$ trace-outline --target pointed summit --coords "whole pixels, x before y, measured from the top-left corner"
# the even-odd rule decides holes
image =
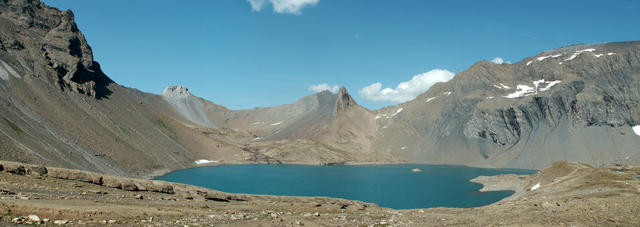
[[[163,96],[168,98],[172,98],[176,99],[185,98],[189,97],[191,95],[186,86],[180,85],[170,85],[172,86],[168,86],[163,90],[162,95]]]
[[[354,106],[358,105],[355,101],[349,94],[347,90],[344,86],[342,86],[337,94],[336,109],[337,112],[345,112],[349,110],[352,106]]]

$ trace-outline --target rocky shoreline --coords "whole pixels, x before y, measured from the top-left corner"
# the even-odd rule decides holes
[[[611,225],[633,226],[640,224],[640,180],[635,178],[635,168],[621,168],[615,171],[610,168],[595,168],[585,164],[559,162],[533,175],[503,175],[476,178],[472,181],[486,185],[483,190],[515,190],[515,195],[488,206],[472,208],[439,208],[400,210],[379,207],[374,204],[333,198],[231,194],[189,185],[152,180],[120,177],[84,171],[0,161],[0,225],[33,224],[44,224],[134,226],[158,225],[163,226],[239,225],[246,226],[437,226],[500,225],[554,225],[558,226]]]

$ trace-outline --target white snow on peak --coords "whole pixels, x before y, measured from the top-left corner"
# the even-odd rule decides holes
[[[614,55],[617,53],[611,52],[606,54],[609,56]]]
[[[425,102],[427,102],[427,103],[437,98],[438,97],[432,97],[428,98]]]
[[[636,135],[640,136],[640,125],[635,125],[637,126],[633,126],[632,129]]]
[[[495,96],[490,96],[485,99],[493,99],[494,97]]]
[[[548,90],[553,86],[561,82],[560,80],[556,80],[554,81],[550,81],[546,82],[548,83],[546,87],[542,88],[540,88],[540,91],[546,91]]]
[[[408,146],[404,146],[399,149],[403,150],[405,149],[408,148]]]
[[[391,116],[395,116],[401,112],[402,112],[403,108],[400,108],[396,110],[396,112]]]
[[[605,54],[594,54],[595,57],[598,58],[604,55]]]
[[[533,81],[533,83],[536,88],[540,86],[538,85],[545,82],[545,81],[546,80],[543,79],[539,80]]]
[[[285,121],[280,121],[275,123],[269,124],[272,126],[276,126],[281,124]]]
[[[597,49],[590,48],[588,49],[579,50],[575,52],[568,58],[563,61],[569,61],[574,59],[580,54],[584,52],[592,52],[596,50]]]
[[[564,54],[557,54],[553,55],[549,55],[538,57],[534,60],[541,61],[542,61],[548,58],[557,58],[563,55]],[[531,65],[529,64],[533,63],[533,60],[526,62],[526,65]]]
[[[515,98],[537,94],[538,91],[546,91],[548,90],[555,85],[563,81],[558,80],[552,81],[547,81],[543,79],[539,80],[538,80],[531,82],[535,85],[532,87],[526,85],[518,84],[515,92],[507,95],[506,98]],[[541,84],[546,84],[546,86],[542,87]]]
[[[526,94],[535,93],[536,90],[532,87],[525,85],[517,85],[516,91],[513,93],[509,94],[506,96],[503,97],[510,98],[516,98],[525,96]]]
[[[211,160],[199,159],[201,160],[197,160],[196,159],[195,164],[201,165],[202,164],[212,163],[216,163],[220,161],[215,160]]]
[[[451,95],[453,93],[451,92],[446,92],[442,93],[445,94],[447,96]]]
[[[541,183],[538,183],[536,184],[530,188],[530,191],[533,191],[541,187]]]
[[[551,58],[556,58],[561,56],[564,54],[555,54],[557,55],[552,55],[542,56],[537,58],[538,61],[543,61],[544,59]]]

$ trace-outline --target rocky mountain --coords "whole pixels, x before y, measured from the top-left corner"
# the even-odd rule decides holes
[[[404,110],[390,122],[384,139],[376,140],[376,147],[391,149],[396,154],[414,160],[437,163],[469,164],[473,165],[540,169],[551,164],[555,160],[567,160],[584,162],[598,165],[619,163],[636,164],[640,162],[640,136],[631,129],[640,123],[640,42],[620,42],[586,45],[576,45],[548,51],[514,64],[496,64],[485,61],[476,63],[467,70],[456,75],[454,79],[446,83],[437,84],[414,100],[388,109],[392,110],[400,107]],[[400,150],[404,145],[408,148]]]
[[[71,11],[62,11],[49,7],[38,1],[12,0],[0,2],[0,106],[0,159],[96,171],[121,175],[146,175],[194,166],[194,160],[215,156],[212,152],[220,143],[156,111],[151,105],[144,102],[130,90],[115,83],[102,72],[98,63],[93,60],[92,51],[76,25]]]
[[[0,0],[0,106],[0,159],[95,171],[126,176],[146,176],[212,162],[237,163],[294,163],[317,164],[382,162],[410,162],[459,164],[490,167],[543,168],[558,160],[578,161],[600,165],[619,163],[640,164],[640,68],[640,42],[628,42],[576,45],[544,52],[514,64],[496,64],[482,60],[454,77],[451,81],[437,84],[412,101],[377,110],[369,110],[357,104],[344,87],[336,94],[326,91],[310,95],[290,104],[246,110],[231,110],[191,94],[185,86],[168,86],[160,96],[121,86],[108,78],[93,59],[92,51],[76,25],[71,11],[60,11],[35,0]]]
[[[304,139],[317,141],[345,150],[390,155],[397,159],[429,163],[541,169],[558,160],[578,161],[598,165],[617,164],[636,164],[640,162],[640,135],[632,129],[640,123],[640,58],[640,41],[569,46],[548,51],[514,64],[497,64],[486,61],[478,62],[449,82],[437,84],[412,101],[374,111],[359,106],[343,87],[336,96],[327,91],[303,98],[295,103],[276,107],[234,111],[215,106],[214,111],[203,110],[215,125],[248,132],[254,137],[250,141],[275,141],[289,139]],[[175,104],[175,111],[187,110]],[[187,115],[197,116],[196,112]],[[187,119],[194,117],[182,116]]]

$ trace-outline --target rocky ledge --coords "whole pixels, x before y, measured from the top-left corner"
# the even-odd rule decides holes
[[[89,172],[0,161],[0,225],[30,224],[61,225],[100,225],[123,226],[156,225],[167,226],[182,225],[303,226],[431,226],[455,225],[459,226],[480,225],[541,225],[564,226],[605,225],[637,226],[640,222],[640,180],[633,177],[638,168],[628,167],[596,168],[581,163],[558,162],[536,174],[519,176],[507,175],[480,178],[476,181],[485,183],[486,189],[499,190],[510,189],[522,192],[520,194],[490,205],[476,208],[442,208],[399,210],[378,207],[374,204],[331,198],[231,194],[188,185],[160,181],[125,178]]]

